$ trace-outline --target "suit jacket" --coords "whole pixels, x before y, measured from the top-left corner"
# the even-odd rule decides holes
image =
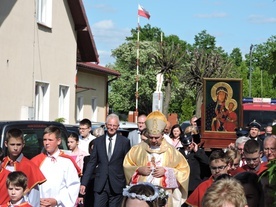
[[[204,150],[199,148],[197,152],[192,151],[188,154],[186,156],[184,148],[180,148],[179,150],[187,160],[190,167],[190,169],[189,186],[188,190],[191,191],[192,191],[202,182],[207,179],[211,176],[211,173],[209,167],[209,159],[207,155],[205,154]]]
[[[130,132],[129,131],[128,138],[130,141],[130,143],[131,147],[140,143],[140,135],[139,137],[140,133],[139,135],[140,131],[138,130],[134,130]]]
[[[112,190],[117,194],[122,194],[123,189],[126,185],[126,182],[123,167],[123,161],[125,156],[130,148],[130,141],[125,137],[117,134],[117,136],[113,152],[113,153],[109,162],[108,159],[106,147],[106,143],[107,139],[105,134],[95,139],[94,146],[90,158],[89,162],[87,164],[81,183],[82,185],[86,186],[91,178],[96,167],[97,167],[94,186],[94,191],[100,193],[103,189],[107,180],[109,179]]]

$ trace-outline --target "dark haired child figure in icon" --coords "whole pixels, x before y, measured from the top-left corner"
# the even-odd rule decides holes
[[[227,115],[224,125],[225,131],[233,132],[236,131],[237,127],[237,123],[238,117],[236,112],[235,111],[237,108],[237,104],[236,100],[232,99],[230,101],[226,103],[226,107],[228,110],[226,113],[226,117]]]

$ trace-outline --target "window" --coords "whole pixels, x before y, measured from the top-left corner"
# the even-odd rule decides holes
[[[77,115],[76,113],[77,120],[78,122],[82,120],[83,118],[83,98],[82,96],[78,96],[77,99],[77,109],[76,111]]]
[[[59,89],[59,118],[63,118],[65,119],[65,123],[69,123],[69,87],[67,86],[60,86]]]
[[[97,121],[97,101],[96,97],[92,97],[91,104],[92,116],[91,120],[93,121]]]
[[[49,118],[49,92],[48,87],[49,89],[49,84],[46,83],[36,82],[35,91],[35,119],[38,120],[48,120]]]
[[[36,0],[37,5],[36,14],[37,22],[42,24],[48,27],[52,27],[52,0]]]

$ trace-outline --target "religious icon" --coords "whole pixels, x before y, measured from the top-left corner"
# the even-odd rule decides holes
[[[213,86],[211,90],[211,95],[213,100],[214,101],[207,106],[206,114],[208,118],[207,120],[206,118],[206,128],[207,130],[218,131],[225,131],[224,126],[224,124],[226,120],[228,110],[227,109],[225,105],[227,100],[231,99],[233,93],[232,89],[230,85],[224,82],[218,82]]]
[[[205,131],[228,132],[234,132],[238,125],[239,121],[238,104],[241,100],[240,91],[240,81],[233,81],[230,79],[206,79],[205,82],[205,91],[204,95],[205,105],[206,106],[205,111]]]

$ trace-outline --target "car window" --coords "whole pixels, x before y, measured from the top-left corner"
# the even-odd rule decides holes
[[[23,152],[24,156],[25,156],[30,159],[38,154],[42,152],[43,148],[43,133],[44,129],[34,129],[36,130],[21,129],[24,133],[25,147],[24,145]],[[67,138],[66,134],[62,131],[62,141],[59,147],[61,149],[68,150],[67,143]]]
[[[42,124],[38,125],[34,124],[27,125],[25,124],[23,125],[13,125],[5,128],[5,133],[4,131],[5,135],[7,131],[12,128],[17,128],[23,131],[23,136],[25,143],[25,145],[22,152],[23,152],[24,156],[30,159],[43,151],[43,135],[44,129],[49,125]],[[59,148],[64,150],[68,150],[67,141],[67,131],[61,127],[61,131],[62,141],[59,147]],[[6,147],[5,149],[5,153],[7,153]]]
[[[32,157],[33,157],[41,152],[42,146],[42,140],[38,134],[36,133],[39,131],[33,132],[35,131],[25,131],[24,134],[25,145],[23,149],[23,153],[26,157],[30,159]]]

